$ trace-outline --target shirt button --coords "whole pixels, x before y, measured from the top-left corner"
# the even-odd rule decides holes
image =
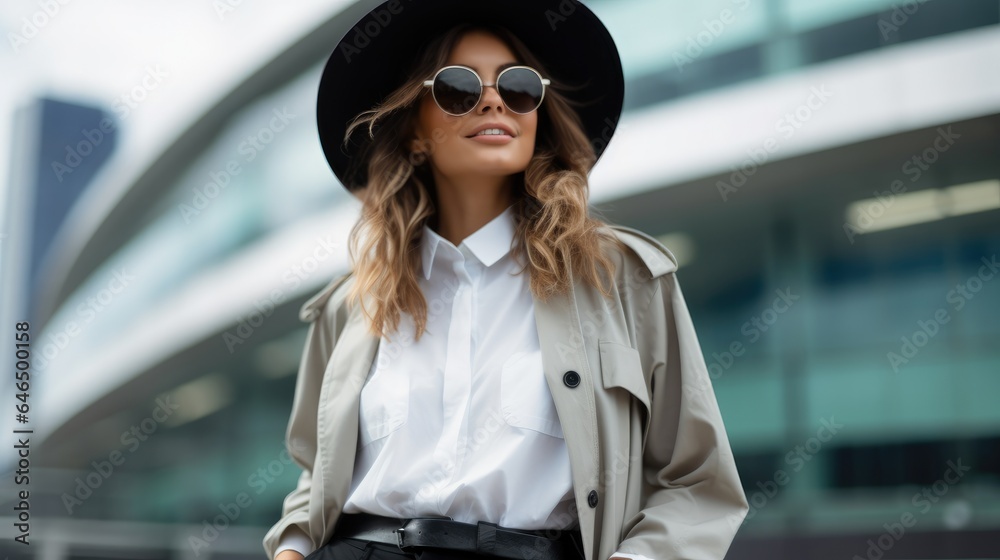
[[[563,379],[565,385],[569,387],[574,388],[579,385],[580,381],[580,376],[577,372],[570,370],[565,373]]]
[[[596,508],[598,501],[598,495],[596,491],[592,490],[588,496],[588,503],[591,508]]]

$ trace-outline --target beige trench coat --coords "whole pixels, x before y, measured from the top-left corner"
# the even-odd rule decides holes
[[[677,261],[665,247],[646,233],[612,224],[612,231],[634,251],[613,251],[617,271],[615,297],[610,301],[584,282],[575,282],[572,292],[535,304],[535,316],[546,377],[569,451],[577,513],[587,560],[607,560],[616,550],[641,554],[656,560],[722,560],[749,509],[696,334],[675,274]],[[282,515],[262,540],[268,558],[273,559],[282,533],[294,524],[308,535],[317,549],[329,540],[351,486],[359,428],[359,395],[381,340],[368,332],[360,307],[343,305],[352,274],[336,279],[301,306],[300,319],[311,323],[298,375],[286,443],[290,454],[303,469],[296,488],[284,499]]]

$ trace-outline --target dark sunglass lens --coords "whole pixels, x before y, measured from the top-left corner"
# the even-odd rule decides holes
[[[469,70],[461,68],[450,68],[442,71],[437,75],[434,86],[434,95],[441,108],[447,112],[454,114],[463,114],[472,110],[479,101],[481,90],[481,85],[475,74]]]
[[[504,73],[499,80],[498,87],[499,92],[504,101],[511,110],[520,113],[529,113],[540,105],[543,93],[543,85],[538,75],[530,70],[523,68],[514,68]]]

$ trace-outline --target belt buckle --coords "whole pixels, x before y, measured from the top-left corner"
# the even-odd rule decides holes
[[[410,552],[415,548],[412,546],[408,546],[404,547],[403,539],[404,527],[397,528],[393,531],[397,536],[397,545],[400,550],[406,552]]]

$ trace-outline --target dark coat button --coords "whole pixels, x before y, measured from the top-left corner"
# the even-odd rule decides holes
[[[580,381],[580,376],[577,372],[570,370],[564,374],[563,380],[565,385],[569,387],[573,388],[579,385]]]
[[[596,508],[598,501],[598,495],[596,491],[592,490],[588,496],[588,503],[591,508]]]

